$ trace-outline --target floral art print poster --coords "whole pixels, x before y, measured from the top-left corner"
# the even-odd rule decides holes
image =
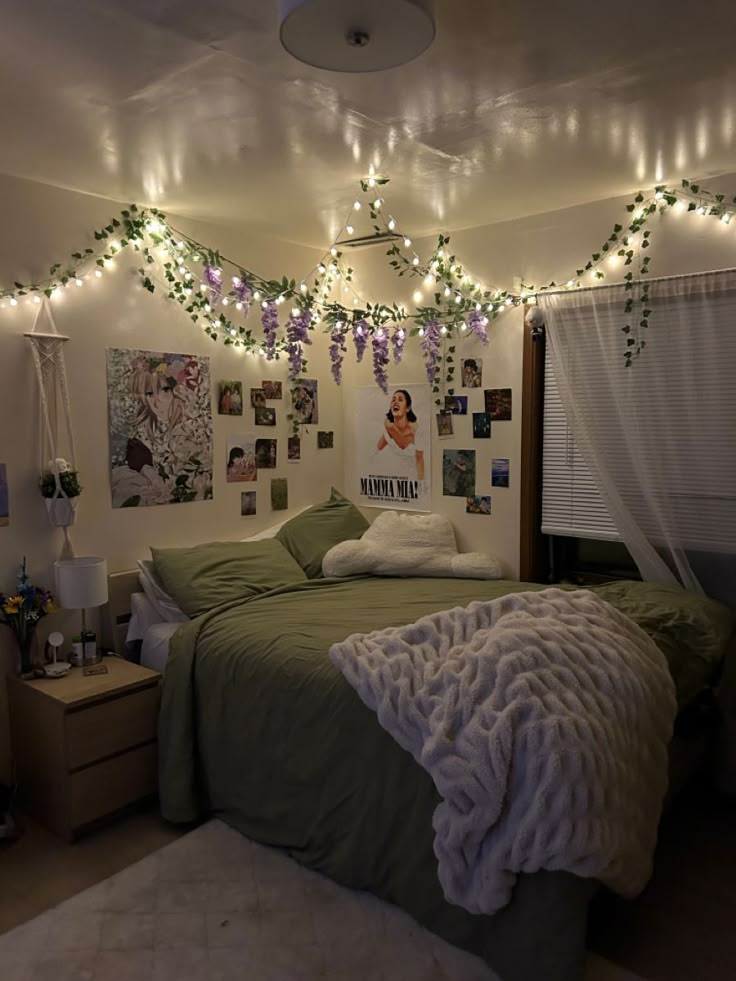
[[[205,356],[120,349],[107,349],[107,372],[112,504],[114,508],[181,503],[211,499],[213,484],[213,435],[209,359]]]
[[[428,385],[407,385],[394,388],[387,397],[376,387],[357,388],[354,392],[353,417],[355,479],[359,489],[358,503],[364,506],[431,512],[431,429],[434,424],[430,390]]]

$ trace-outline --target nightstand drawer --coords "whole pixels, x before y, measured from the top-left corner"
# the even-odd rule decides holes
[[[157,743],[150,743],[69,775],[69,824],[72,829],[78,829],[89,823],[114,812],[131,803],[155,793],[157,788]]]
[[[159,684],[100,703],[96,703],[65,714],[66,765],[70,771],[155,739],[156,735],[160,690]]]

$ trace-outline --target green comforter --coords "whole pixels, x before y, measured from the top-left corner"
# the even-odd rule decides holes
[[[213,812],[257,841],[284,848],[301,862],[352,888],[367,889],[398,905],[445,939],[482,954],[506,981],[534,978],[570,981],[582,976],[586,908],[593,884],[564,873],[539,872],[520,877],[510,906],[493,917],[474,916],[445,902],[437,879],[431,818],[439,798],[428,774],[390,737],[327,658],[328,647],[352,633],[405,624],[431,612],[542,586],[504,581],[357,578],[348,580],[315,580],[286,587],[219,608],[182,627],[173,638],[164,681],[160,729],[160,788],[163,816],[175,822],[190,822]],[[638,583],[617,583],[594,590],[647,629],[667,655],[682,704],[711,677],[732,624],[725,608],[677,589]]]

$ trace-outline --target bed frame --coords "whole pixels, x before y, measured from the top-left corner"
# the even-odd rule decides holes
[[[108,602],[100,611],[100,633],[101,645],[104,650],[111,651],[122,657],[126,657],[126,634],[131,615],[131,597],[133,593],[141,591],[137,570],[108,575]]]
[[[716,750],[717,756],[716,774],[719,790],[736,796],[736,631],[726,647],[723,670],[715,694],[720,716],[720,725]],[[101,647],[126,658],[126,634],[131,615],[131,594],[141,591],[137,570],[108,575],[108,603],[101,609],[100,626]],[[684,785],[695,771],[706,765],[713,752],[710,738],[687,740],[674,736],[671,763],[671,787],[675,789]]]

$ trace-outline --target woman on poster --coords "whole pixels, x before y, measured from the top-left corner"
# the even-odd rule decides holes
[[[416,415],[412,409],[412,398],[408,391],[399,388],[392,396],[389,409],[384,420],[384,430],[377,444],[377,450],[385,456],[390,457],[390,476],[405,477],[422,482],[425,477],[425,449],[424,434]],[[383,467],[389,467],[388,461]]]

